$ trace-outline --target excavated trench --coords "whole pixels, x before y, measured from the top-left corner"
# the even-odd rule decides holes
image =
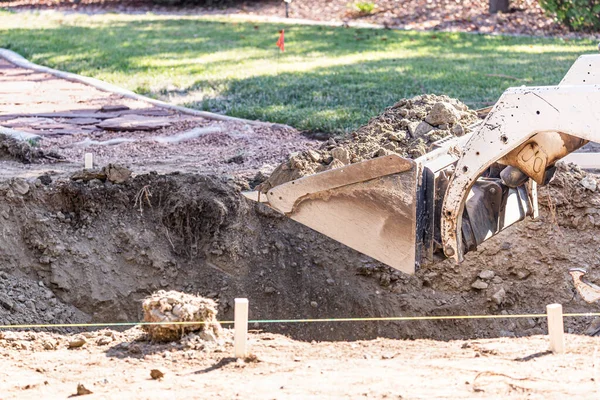
[[[98,322],[136,321],[141,318],[141,299],[159,289],[172,289],[206,296],[218,300],[220,319],[231,320],[234,297],[249,297],[252,319],[307,318],[543,313],[547,303],[561,302],[567,311],[600,311],[598,306],[584,303],[575,291],[567,271],[570,267],[588,267],[591,280],[600,279],[597,237],[600,232],[600,195],[581,184],[597,177],[563,165],[549,187],[541,190],[541,219],[521,223],[485,243],[478,252],[469,254],[461,266],[448,261],[419,270],[415,276],[404,275],[244,198],[237,188],[218,177],[186,174],[143,174],[120,184],[64,180],[28,182],[18,178],[0,183],[0,284],[0,324],[91,321]],[[543,334],[546,321],[535,318],[485,320],[284,324],[258,324],[252,328],[284,333],[305,340],[347,340],[378,337],[450,339]],[[583,333],[592,320],[570,318],[565,321],[570,332]]]

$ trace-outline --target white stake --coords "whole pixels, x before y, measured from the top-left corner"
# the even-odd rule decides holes
[[[246,357],[247,353],[248,320],[248,307],[249,303],[247,298],[235,298],[234,317],[234,340],[235,358],[242,358]]]
[[[91,153],[85,153],[84,158],[84,169],[93,169],[93,154]]]
[[[562,308],[562,304],[549,304],[547,308],[548,330],[550,342],[550,350],[557,354],[562,354],[565,352],[564,333],[564,328]]]

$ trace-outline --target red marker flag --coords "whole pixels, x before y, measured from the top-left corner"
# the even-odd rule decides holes
[[[282,53],[283,52],[284,52],[284,32],[283,28],[280,32],[280,36],[276,44],[278,48],[279,47]]]

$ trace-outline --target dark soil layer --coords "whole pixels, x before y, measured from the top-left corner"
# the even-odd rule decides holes
[[[8,277],[19,275],[45,284],[60,300],[88,314],[94,322],[138,321],[142,314],[140,300],[158,289],[175,289],[217,299],[221,321],[233,318],[233,297],[249,297],[252,319],[357,317],[537,313],[544,313],[546,303],[561,302],[566,311],[599,311],[599,306],[586,304],[576,294],[566,269],[573,267],[589,267],[591,280],[600,279],[597,238],[600,221],[600,196],[579,184],[585,173],[566,168],[560,170],[549,190],[541,191],[541,220],[524,222],[485,243],[477,253],[470,253],[462,266],[448,261],[421,270],[414,276],[401,274],[273,212],[262,205],[250,203],[235,189],[214,176],[144,174],[118,186],[112,183],[59,181],[46,187],[38,181],[26,190],[21,179],[0,184],[0,211],[3,233],[0,237],[0,269]],[[283,333],[305,340],[353,339],[378,337],[455,339],[459,338],[542,334],[545,330],[544,319],[499,319],[493,320],[285,324],[261,324],[253,327]],[[565,319],[570,332],[584,332],[590,319]],[[483,290],[470,287],[482,270],[491,270],[483,280],[489,287]],[[11,310],[11,322],[27,321],[26,314]]]

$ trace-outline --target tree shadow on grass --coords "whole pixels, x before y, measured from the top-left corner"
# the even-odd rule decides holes
[[[171,89],[166,81],[162,87],[138,86],[131,89],[163,99],[190,93],[195,94],[187,104],[195,108],[221,112],[240,117],[284,123],[309,131],[340,132],[352,130],[401,98],[426,93],[446,94],[460,99],[475,108],[491,105],[508,86],[557,84],[581,51],[583,44],[571,46],[554,40],[445,33],[428,33],[311,26],[286,26],[287,52],[279,55],[275,44],[280,26],[276,24],[228,22],[172,17],[146,20],[142,18],[91,23],[87,26],[63,24],[50,29],[0,29],[0,47],[8,47],[35,61],[72,72],[93,75],[98,73],[137,76],[189,76],[194,83]],[[553,45],[542,52],[528,49],[538,45]],[[248,64],[254,65],[254,70],[244,70]]]

